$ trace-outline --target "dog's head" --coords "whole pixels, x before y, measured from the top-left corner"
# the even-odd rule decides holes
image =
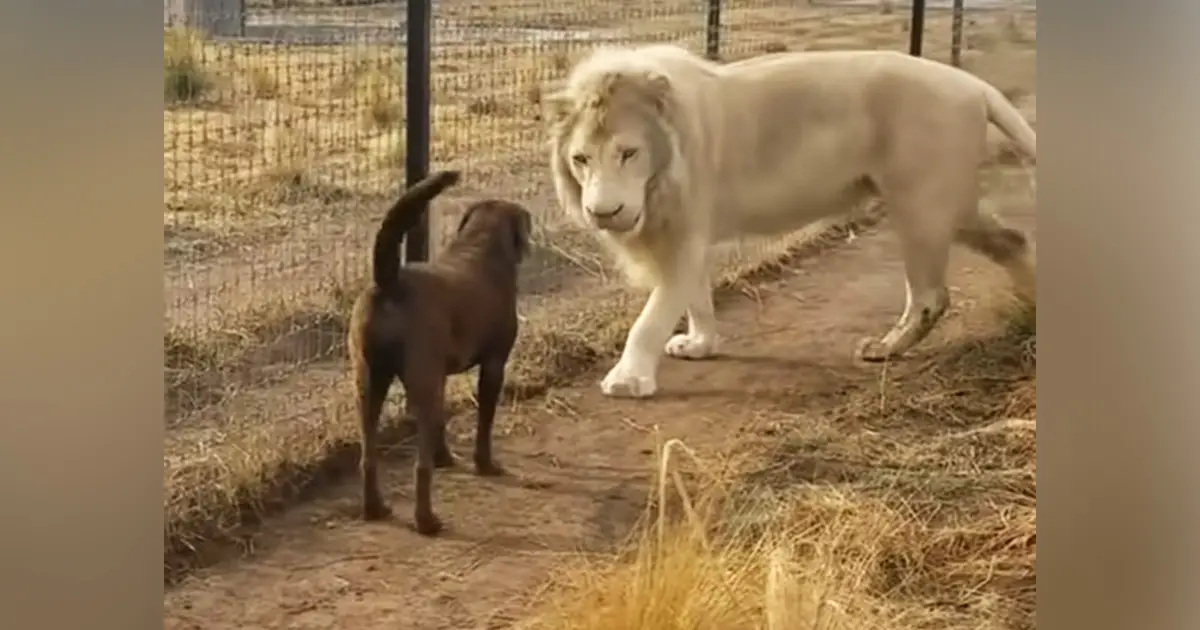
[[[510,252],[515,262],[521,262],[529,253],[532,228],[532,214],[521,205],[510,201],[491,199],[472,204],[463,215],[457,227],[456,234],[458,238],[471,237],[477,235],[486,236],[499,241],[504,248]]]

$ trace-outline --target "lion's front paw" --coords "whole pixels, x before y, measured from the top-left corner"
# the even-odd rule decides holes
[[[601,383],[602,393],[608,396],[627,398],[645,398],[653,395],[657,389],[655,376],[652,370],[639,369],[635,366],[630,366],[623,361],[610,370]]]
[[[716,351],[716,338],[712,336],[681,334],[675,334],[668,342],[665,347],[666,354],[675,358],[697,360],[711,357]]]

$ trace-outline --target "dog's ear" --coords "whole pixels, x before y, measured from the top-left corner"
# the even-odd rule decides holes
[[[530,213],[524,209],[520,209],[516,214],[512,221],[512,233],[514,250],[517,254],[518,260],[523,260],[529,254],[532,229],[532,218]]]
[[[460,234],[469,223],[476,209],[475,207],[469,207],[464,213],[460,220],[456,229],[456,234]]]

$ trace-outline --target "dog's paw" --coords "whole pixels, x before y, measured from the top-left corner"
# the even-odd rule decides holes
[[[392,511],[390,507],[381,502],[368,502],[363,505],[362,515],[363,521],[378,521],[387,519],[392,516]]]
[[[619,363],[610,370],[601,383],[602,393],[607,396],[623,398],[645,398],[653,395],[657,388],[655,376],[652,371],[633,369],[623,363]]]
[[[856,351],[856,357],[862,361],[873,363],[883,362],[895,358],[890,347],[885,344],[881,339],[867,338],[860,342]]]
[[[477,475],[483,477],[499,477],[507,474],[507,470],[493,460],[476,460],[475,465],[475,470]]]
[[[431,513],[425,514],[417,513],[414,517],[414,528],[416,532],[423,536],[434,536],[441,532],[444,527],[442,521],[435,515]]]
[[[451,450],[443,444],[435,453],[434,462],[434,467],[440,469],[455,468],[457,461]]]
[[[709,358],[716,353],[716,337],[708,336],[681,334],[676,334],[665,344],[665,352],[670,356],[681,359],[697,360]]]

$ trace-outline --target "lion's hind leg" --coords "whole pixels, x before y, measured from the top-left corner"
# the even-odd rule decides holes
[[[951,210],[968,206],[946,193],[966,187],[927,185],[920,191],[926,194],[895,194],[884,197],[890,208],[890,214],[896,225],[905,266],[906,294],[905,310],[895,324],[882,338],[865,340],[858,348],[858,355],[863,361],[880,362],[899,356],[927,337],[949,307],[949,293],[946,280],[950,249],[961,213]]]
[[[1019,299],[1029,304],[1036,302],[1036,267],[1034,257],[1026,236],[1023,232],[1006,226],[996,217],[990,213],[980,212],[970,218],[955,234],[955,241],[984,256],[1001,266],[1006,270],[1014,286],[1014,291]]]
[[[708,358],[717,352],[717,324],[713,302],[711,279],[707,272],[698,279],[698,285],[692,288],[687,307],[687,333],[673,335],[665,345],[665,353],[675,358],[697,360]]]
[[[945,282],[950,240],[941,241],[902,239],[906,274],[906,302],[904,311],[900,318],[882,338],[865,340],[860,346],[858,354],[863,361],[880,362],[897,357],[927,337],[949,307],[949,293]]]

